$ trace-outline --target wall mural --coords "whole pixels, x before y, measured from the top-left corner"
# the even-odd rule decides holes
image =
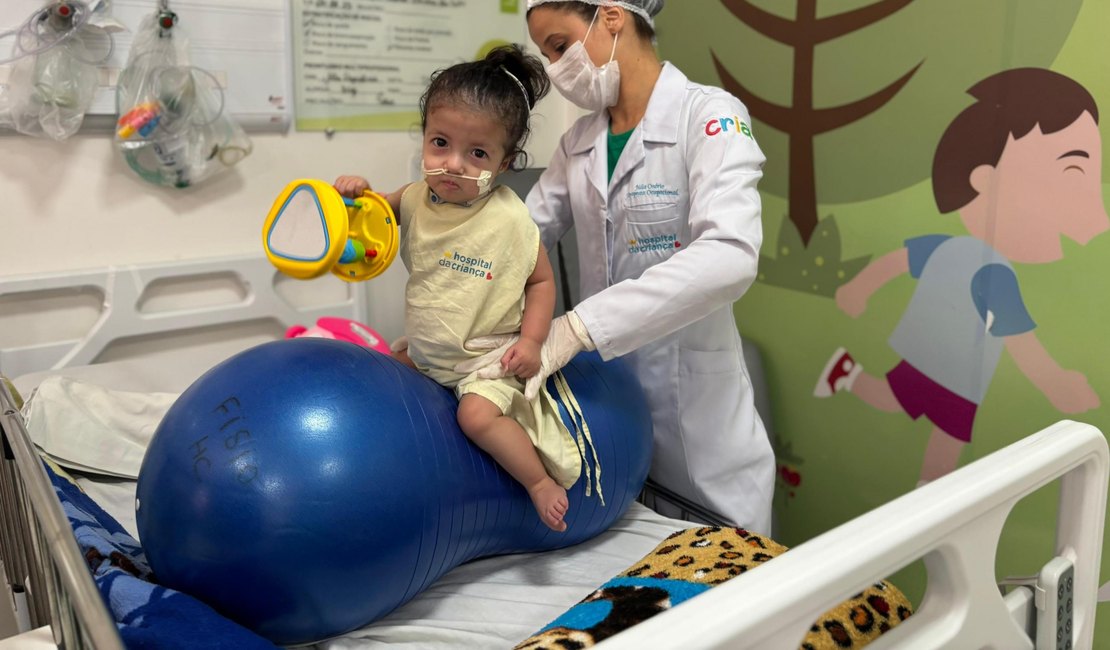
[[[722,87],[741,98],[752,113],[751,129],[768,158],[762,181],[764,236],[758,280],[734,309],[746,341],[761,349],[769,382],[778,472],[775,502],[783,541],[796,544],[1063,418],[1077,418],[1110,432],[1110,368],[1103,360],[1105,320],[1110,314],[1110,221],[1105,207],[1099,106],[1110,103],[1109,44],[1104,35],[1110,4],[1097,0],[1057,0],[1051,3],[890,0],[685,0],[669,3],[657,22],[660,53],[696,81]],[[1048,492],[1010,515],[1015,537],[1002,539],[996,570],[1000,576],[1021,574],[1053,547],[1054,496]],[[924,586],[924,570],[907,568],[894,581],[909,593]],[[1101,624],[1095,638],[1110,647],[1110,627]],[[1110,600],[1110,582],[1099,597]]]
[[[816,0],[715,0],[711,3],[683,1],[687,17],[705,18],[705,13],[684,4],[718,4],[728,11],[735,34],[743,34],[741,54],[732,54],[737,38],[728,39],[730,48],[710,43],[711,76],[690,71],[682,59],[677,63],[697,80],[721,86],[743,100],[755,121],[784,135],[785,142],[759,137],[769,161],[762,191],[789,198],[789,212],[778,233],[767,233],[770,254],[761,256],[760,282],[832,297],[837,287],[855,275],[868,261],[867,256],[841,260],[840,232],[834,216],[819,217],[818,202],[831,203],[882,196],[928,177],[931,145],[947,119],[966,101],[963,92],[971,82],[997,69],[1000,52],[1020,46],[1031,64],[1048,64],[1065,39],[1082,0],[1055,0],[1018,13],[1011,2],[983,3],[970,10],[962,0],[891,0],[821,3]],[[839,12],[819,14],[819,8]]]
[[[894,278],[909,273],[918,283],[888,343],[902,360],[884,376],[868,374],[846,349],[836,349],[820,375],[814,393],[818,398],[849,390],[874,409],[927,418],[933,425],[921,470],[918,486],[956,469],[962,449],[971,439],[976,412],[986,395],[1003,349],[1013,357],[1018,367],[1061,413],[1077,414],[1099,407],[1100,401],[1083,372],[1061,368],[1035,335],[1036,324],[1026,309],[1012,263],[1041,264],[1063,259],[1063,236],[1083,245],[1110,226],[1101,191],[1102,151],[1095,100],[1079,83],[1047,69],[1025,68],[995,73],[968,90],[977,101],[954,118],[937,145],[933,166],[933,192],[940,213],[956,211],[968,234],[961,236],[925,233],[907,239],[904,247],[881,255],[835,292],[837,306],[851,318],[862,317],[871,296]]]

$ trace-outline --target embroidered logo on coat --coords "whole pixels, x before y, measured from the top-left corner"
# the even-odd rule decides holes
[[[456,251],[454,252],[446,251],[438,265],[447,269],[467,275],[488,280],[493,280],[492,268],[493,263],[482,258],[478,257],[472,257],[461,254]]]
[[[712,137],[722,133],[734,133],[738,132],[752,139],[754,139],[749,126],[737,116],[716,118],[708,121],[705,127],[705,135]]]
[[[655,199],[660,199],[664,201],[676,201],[680,193],[678,189],[670,187],[663,183],[652,182],[654,183],[640,183],[635,185],[627,194],[627,199],[639,202]]]
[[[630,254],[637,254],[658,251],[662,251],[681,248],[682,244],[674,233],[649,237],[638,239],[630,239],[628,250]]]

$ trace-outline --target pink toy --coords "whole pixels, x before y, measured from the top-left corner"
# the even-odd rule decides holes
[[[316,325],[310,328],[300,325],[291,326],[285,333],[285,338],[308,337],[326,338],[344,341],[367,347],[387,355],[391,354],[389,345],[381,335],[371,328],[356,321],[335,317],[325,317],[317,320]]]

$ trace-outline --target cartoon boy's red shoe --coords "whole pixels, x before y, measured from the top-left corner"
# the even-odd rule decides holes
[[[844,347],[840,347],[833,354],[825,366],[820,376],[814,391],[814,396],[820,398],[829,397],[841,390],[849,390],[857,377],[862,371],[862,366],[856,362]]]

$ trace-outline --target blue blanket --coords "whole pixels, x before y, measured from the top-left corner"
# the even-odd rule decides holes
[[[157,585],[139,543],[124,530],[122,526],[76,486],[47,465],[48,474],[96,584],[117,624],[122,640],[128,649],[154,649],[275,650],[272,643],[224,617],[194,597]]]

